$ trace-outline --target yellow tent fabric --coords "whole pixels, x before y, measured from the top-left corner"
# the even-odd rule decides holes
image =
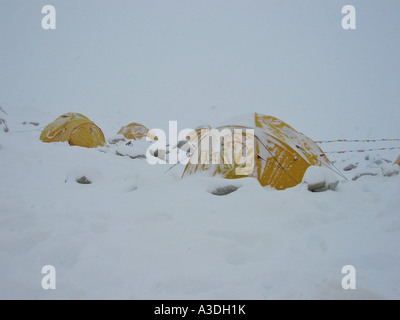
[[[118,134],[122,134],[125,138],[129,139],[138,140],[145,139],[148,133],[149,129],[140,123],[133,122],[123,127],[119,130]],[[157,138],[152,136],[150,136],[151,139],[156,140],[157,140]]]
[[[396,159],[394,163],[400,166],[400,154],[397,159]]]
[[[234,152],[233,157],[235,160],[232,164],[228,164],[223,160],[227,157],[224,150],[228,147],[226,144],[225,139],[221,139],[220,146],[220,151],[217,155],[213,154],[208,154],[209,158],[209,163],[204,163],[204,154],[201,148],[201,142],[198,143],[198,152],[194,152],[191,158],[186,166],[182,177],[192,174],[198,171],[208,171],[213,175],[221,175],[226,178],[231,179],[246,177],[256,177],[262,186],[269,186],[281,190],[294,186],[300,183],[308,167],[313,165],[320,166],[330,166],[329,161],[317,144],[312,140],[296,130],[284,122],[272,116],[268,116],[257,113],[253,113],[232,121],[230,125],[225,125],[217,128],[220,132],[226,128],[232,132],[236,129],[242,129],[242,135],[239,139],[242,147],[239,153]],[[245,153],[247,157],[253,155],[253,159],[246,159],[253,161],[253,171],[242,174],[235,169],[245,166],[240,161],[236,161],[237,157],[242,158]],[[250,150],[243,141],[247,137],[252,138],[250,133],[246,133],[245,129],[254,129],[254,150]],[[211,158],[215,156],[220,159],[219,164],[213,164]],[[233,143],[238,140],[238,136],[234,136]]]
[[[200,140],[202,136],[202,130],[211,130],[211,126],[207,125],[197,126],[187,137],[187,140],[193,144],[196,145]]]
[[[78,113],[66,113],[55,120],[45,127],[40,137],[43,142],[57,142],[68,141],[71,146],[80,146],[89,148],[93,148],[105,145],[105,140],[104,135],[100,128],[95,125],[92,121],[83,115]]]

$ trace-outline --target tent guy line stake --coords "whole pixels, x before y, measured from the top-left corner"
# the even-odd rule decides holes
[[[176,165],[180,164],[182,160],[185,160],[185,158],[191,158],[194,152],[193,152],[188,155],[189,154],[185,154],[183,158],[179,160],[176,164],[173,165],[169,168],[162,174],[164,174],[168,172],[173,169]],[[192,145],[194,150],[199,148],[201,142],[207,135],[206,133],[204,136],[200,138],[200,141],[196,144],[198,145],[194,146],[189,142],[191,141],[187,141],[187,142]],[[185,168],[186,170],[186,165]],[[190,149],[191,151],[191,148]]]
[[[177,163],[173,165],[169,168],[162,174],[164,174],[168,172],[173,169],[173,168],[179,164],[181,164],[179,160]]]
[[[286,171],[287,170],[291,167],[290,166],[294,165],[292,164],[295,163],[298,159],[299,158],[295,156],[293,161],[286,167]]]
[[[260,139],[259,139],[257,135],[254,135],[257,139],[264,147],[273,158],[278,164],[281,169],[297,184],[299,184],[287,171],[282,165],[271,152]],[[259,155],[256,156],[259,157]],[[261,156],[260,158],[262,159]],[[265,161],[264,158],[263,160]]]
[[[297,161],[298,159],[296,156],[295,159],[285,167],[285,170],[288,170],[293,164],[293,163]],[[263,158],[259,155],[257,153],[256,157],[257,155],[257,158],[265,162],[268,162],[268,160]],[[274,168],[279,167],[279,165],[274,165],[273,164]]]
[[[1,110],[4,114],[8,115],[6,111],[5,111],[1,105],[0,106],[0,112]]]
[[[168,172],[173,169],[173,168],[179,164],[181,164],[181,161],[186,159],[187,158],[192,158],[190,157],[194,154],[192,152],[189,156],[186,154],[180,159],[178,160],[176,164],[173,165],[169,168],[162,174],[164,174]]]
[[[327,158],[329,162],[337,171],[338,174],[339,172],[339,175],[343,177],[346,181],[349,181],[347,177],[331,162],[328,157]],[[326,164],[324,164],[321,160],[320,162],[326,166]],[[335,171],[331,169],[334,173]],[[328,165],[327,167],[329,168]]]
[[[320,163],[325,166],[336,174],[340,175],[342,177],[346,180],[349,181],[345,175],[330,161],[328,157],[326,157],[329,162],[337,171],[334,170],[330,167],[320,160],[315,155],[311,154],[303,148],[297,145],[295,146],[300,149],[304,152],[311,156],[313,158]],[[322,156],[324,156],[324,154],[319,155]]]

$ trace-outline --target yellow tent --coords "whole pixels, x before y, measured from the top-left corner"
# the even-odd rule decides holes
[[[90,148],[101,146],[105,144],[105,139],[103,133],[99,127],[98,127],[86,117],[78,113],[68,113],[61,116],[45,127],[40,137],[43,142],[53,142],[68,141],[71,146],[80,146]]]
[[[122,127],[118,133],[118,134],[122,134],[124,137],[128,139],[139,140],[146,138],[147,132],[148,134],[149,129],[143,125],[139,123],[132,122],[132,123]],[[151,135],[152,140],[157,140],[157,138]]]
[[[211,126],[207,125],[197,126],[187,137],[187,140],[193,144],[196,145],[200,140],[202,136],[202,130],[209,130],[207,131],[211,130]]]
[[[400,166],[400,154],[397,159],[396,159],[394,163]]]
[[[219,174],[226,178],[256,177],[262,186],[270,186],[280,190],[295,186],[300,183],[308,167],[314,165],[320,166],[324,165],[330,166],[329,161],[317,144],[312,140],[277,118],[255,113],[230,121],[231,125],[226,125],[216,128],[221,133],[227,130],[234,134],[232,140],[221,139],[217,141],[221,144],[216,152],[212,150],[201,150],[201,143],[203,139],[211,139],[204,133],[184,170],[183,176],[192,174],[198,171],[208,171],[213,175]],[[229,164],[229,154],[224,150],[234,150]],[[254,135],[246,131],[246,129],[254,129]],[[239,148],[229,148],[233,144],[239,145]],[[246,142],[254,140],[253,146]],[[243,130],[237,134],[233,133],[239,129]],[[216,162],[212,162],[214,158]]]

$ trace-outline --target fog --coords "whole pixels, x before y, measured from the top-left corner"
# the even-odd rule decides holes
[[[121,125],[136,121],[151,127],[167,128],[169,120],[177,120],[179,128],[192,127],[202,123],[214,123],[241,113],[256,111],[276,116],[316,139],[327,138],[386,138],[399,137],[400,67],[398,60],[400,53],[400,3],[396,1],[281,0],[273,1],[170,1],[133,1],[117,0],[112,1],[72,0],[54,1],[2,0],[0,4],[0,105],[11,113],[14,108],[28,108],[34,112],[48,113],[49,121],[66,112],[81,112],[109,131],[117,130]],[[343,17],[342,6],[352,4],[356,10],[356,30],[343,30],[341,23]],[[56,30],[42,29],[42,6],[52,4],[56,10]]]

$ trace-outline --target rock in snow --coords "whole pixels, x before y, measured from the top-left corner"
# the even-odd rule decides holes
[[[226,185],[228,186],[220,187],[217,188],[211,192],[213,195],[217,195],[220,196],[229,194],[239,189],[239,187],[238,186],[230,185]]]
[[[76,180],[77,183],[84,184],[91,184],[92,182],[88,179],[86,178],[88,177],[83,176]]]
[[[351,163],[352,164],[350,164],[343,168],[344,171],[349,171],[353,169],[357,168],[357,165],[355,165]]]

